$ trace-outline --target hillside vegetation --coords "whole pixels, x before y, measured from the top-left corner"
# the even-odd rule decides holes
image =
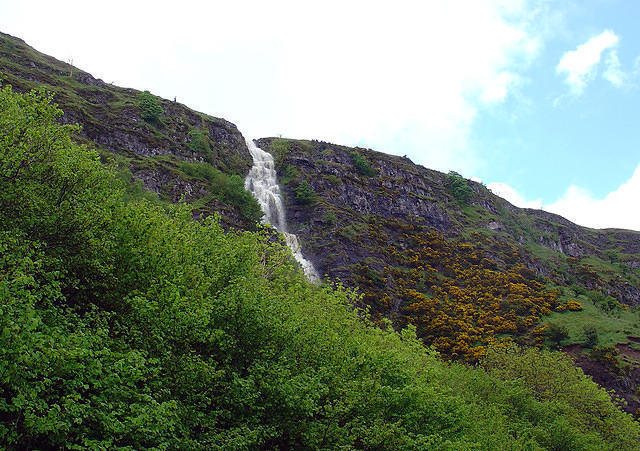
[[[59,120],[68,124],[80,123],[83,127],[73,138],[76,142],[89,143],[98,150],[102,158],[117,162],[121,178],[134,190],[146,189],[164,201],[190,203],[195,217],[207,216],[219,211],[223,226],[254,230],[262,214],[256,202],[244,195],[242,180],[250,168],[252,161],[243,137],[234,124],[192,110],[177,102],[160,98],[150,93],[119,87],[95,78],[90,74],[29,47],[19,39],[0,32],[0,78],[20,93],[45,86],[53,95],[55,100],[63,109],[64,113]]]
[[[309,285],[282,244],[271,241],[267,232],[224,232],[217,218],[194,222],[189,207],[153,202],[127,191],[116,170],[100,163],[98,153],[73,141],[77,128],[56,122],[61,113],[43,90],[19,95],[3,85],[0,100],[0,444],[10,449],[215,449],[280,448],[349,449],[637,449],[640,432],[638,424],[612,404],[607,393],[590,381],[561,354],[508,347],[490,349],[481,368],[445,363],[418,341],[412,325],[396,333],[387,324],[376,328],[351,306],[359,301],[355,292],[340,287]]]
[[[370,309],[370,318],[380,323],[389,318],[397,331],[409,324],[416,325],[418,337],[447,358],[477,363],[494,344],[515,342],[523,346],[567,349],[588,373],[626,400],[621,406],[628,412],[640,414],[640,233],[626,230],[597,230],[580,227],[559,216],[538,210],[519,209],[491,193],[487,188],[453,173],[446,174],[415,165],[409,159],[360,148],[353,148],[317,141],[263,138],[257,144],[273,154],[284,194],[290,228],[299,237],[306,255],[329,280],[341,280],[347,287],[356,287],[363,296],[360,305]],[[298,194],[303,186],[307,201],[302,202]]]

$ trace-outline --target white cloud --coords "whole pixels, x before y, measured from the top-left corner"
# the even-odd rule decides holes
[[[495,194],[505,199],[515,206],[522,208],[542,209],[542,200],[540,199],[528,201],[511,186],[500,182],[494,182],[487,185],[488,188]]]
[[[640,165],[638,165],[631,178],[615,190],[611,192],[601,199],[595,198],[586,190],[578,186],[571,185],[557,202],[543,206],[541,200],[528,201],[514,189],[508,185],[501,183],[492,183],[487,186],[496,194],[504,198],[519,207],[540,208],[560,215],[580,225],[595,228],[623,228],[640,231],[640,210],[637,206],[640,198]]]
[[[618,57],[616,50],[612,50],[608,55],[605,64],[606,68],[602,76],[616,87],[621,87],[624,83],[626,78],[626,74],[621,70],[621,64]]]
[[[231,120],[250,136],[269,136],[278,134],[370,146],[382,151],[408,155],[415,161],[433,168],[471,173],[480,163],[470,141],[471,128],[479,111],[506,100],[517,89],[523,72],[541,48],[544,18],[528,1],[493,0],[432,2],[337,1],[309,2],[292,1],[182,2],[136,2],[113,0],[108,8],[71,0],[64,9],[52,1],[24,1],[0,18],[0,28],[22,37],[34,46],[63,60],[73,56],[77,65],[110,82],[146,90],[187,103],[196,109]]]
[[[580,45],[574,50],[566,52],[561,58],[556,68],[557,74],[566,74],[566,82],[570,87],[572,93],[576,95],[582,94],[588,83],[595,77],[597,66],[601,60],[601,54],[608,49],[612,49],[616,47],[619,41],[618,36],[613,32],[609,30],[605,30],[600,34],[591,38],[585,43]],[[617,55],[614,55],[612,59],[607,62],[607,69],[613,69],[610,73],[610,78],[604,77],[615,84],[614,80],[618,80],[616,77],[616,70],[619,71],[619,60],[616,68]]]
[[[636,169],[631,178],[617,189],[608,194],[604,199],[596,199],[587,191],[577,186],[571,185],[562,197],[554,203],[544,207],[544,209],[561,215],[579,224],[596,228],[625,228],[640,231],[640,210],[637,203],[640,198],[640,164]]]

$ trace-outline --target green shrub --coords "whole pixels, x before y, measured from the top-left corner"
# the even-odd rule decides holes
[[[355,167],[360,175],[369,176],[373,176],[377,174],[375,170],[371,167],[368,161],[361,155],[356,151],[352,151],[351,154],[352,161]]]
[[[138,94],[138,105],[142,119],[149,123],[154,124],[160,124],[160,115],[163,114],[163,109],[158,103],[157,98],[148,91],[145,91]]]
[[[545,330],[545,334],[549,340],[553,342],[556,347],[560,347],[563,340],[569,338],[569,334],[568,330],[566,326],[555,323],[549,323]]]
[[[221,201],[237,206],[244,217],[249,221],[255,223],[259,222],[263,215],[258,203],[252,195],[245,189],[243,180],[240,176],[235,174],[230,176],[220,171],[207,163],[201,162],[189,162],[183,161],[180,165],[180,170],[188,176],[208,181],[209,192],[214,196]]]
[[[630,426],[634,420],[615,406],[606,390],[599,387],[577,367],[569,356],[561,352],[533,349],[526,349],[513,345],[504,347],[489,349],[482,365],[491,376],[509,382],[511,386],[520,384],[533,394],[534,399],[545,404],[534,403],[525,391],[509,401],[514,406],[513,415],[522,418],[527,418],[539,426],[532,431],[539,444],[548,449],[636,449],[637,445],[631,437],[626,437],[618,432]],[[600,440],[604,436],[610,445],[605,446]]]
[[[188,134],[190,140],[189,144],[189,148],[194,152],[206,155],[207,153],[211,151],[208,138],[198,129],[191,129]]]
[[[333,185],[337,186],[341,184],[342,182],[342,180],[338,177],[334,175],[328,175],[324,177]]]
[[[293,189],[296,202],[302,205],[307,205],[312,204],[315,200],[316,194],[305,179]]]
[[[622,308],[618,300],[611,296],[607,295],[600,291],[595,290],[591,290],[586,292],[586,293],[590,300],[604,312],[607,313],[614,313]]]
[[[599,341],[598,333],[596,328],[592,325],[585,325],[583,328],[585,339],[584,346],[587,348],[593,348],[597,346]]]
[[[282,158],[286,154],[290,151],[291,145],[290,141],[280,138],[276,138],[271,141],[269,152],[273,155],[276,162]]]
[[[343,237],[351,241],[359,234],[352,224],[351,224],[344,227],[339,230],[339,234]]]
[[[279,179],[282,184],[289,185],[300,177],[300,172],[296,166],[290,164],[285,166],[281,173]]]
[[[463,205],[468,204],[473,194],[473,190],[471,188],[468,184],[467,180],[455,171],[450,171],[447,176],[445,183],[445,185],[451,194],[456,200],[459,204]]]
[[[337,218],[334,212],[326,212],[323,216],[323,221],[332,226],[336,224],[337,222]]]

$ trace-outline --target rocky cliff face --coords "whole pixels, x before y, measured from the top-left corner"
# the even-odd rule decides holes
[[[370,317],[384,325],[387,317],[397,328],[409,323],[415,325],[419,337],[447,357],[474,362],[482,357],[488,344],[513,340],[525,345],[549,346],[548,332],[555,322],[577,323],[566,342],[578,365],[602,385],[627,401],[622,407],[630,413],[639,408],[637,375],[640,359],[635,343],[640,339],[636,309],[627,307],[640,304],[640,233],[626,230],[595,230],[581,227],[559,216],[542,211],[518,208],[493,194],[482,185],[418,166],[405,158],[321,142],[265,138],[257,141],[259,146],[273,154],[284,194],[289,228],[299,236],[306,256],[320,272],[362,292],[361,306],[369,309]],[[583,348],[583,326],[596,324],[600,333],[618,334],[596,352]],[[603,361],[602,355],[615,356]]]
[[[54,100],[64,112],[63,122],[81,124],[80,140],[90,143],[104,154],[115,154],[121,157],[118,161],[129,169],[135,179],[140,180],[145,188],[156,193],[165,200],[176,202],[183,198],[189,202],[201,201],[196,214],[210,214],[214,211],[221,211],[223,220],[227,225],[243,228],[252,228],[251,223],[236,206],[215,198],[207,199],[210,189],[206,180],[191,177],[180,170],[182,161],[206,163],[226,174],[244,176],[251,166],[252,160],[242,136],[235,125],[223,119],[214,118],[192,110],[182,104],[151,96],[160,108],[157,121],[143,121],[138,91],[119,87],[106,83],[70,65],[38,52],[19,39],[0,33],[0,71],[3,83],[11,85],[17,92],[43,87],[54,93]]]
[[[382,274],[388,262],[376,248],[376,240],[384,235],[386,242],[405,250],[411,237],[402,227],[436,231],[447,239],[468,240],[473,232],[516,249],[526,267],[539,275],[563,283],[579,282],[589,289],[601,289],[627,304],[639,303],[640,238],[638,233],[619,230],[593,230],[580,227],[556,215],[540,211],[518,209],[477,183],[465,181],[473,195],[462,204],[448,185],[449,176],[414,164],[405,158],[318,142],[268,139],[260,140],[260,145],[275,154],[286,197],[291,226],[301,238],[306,253],[322,273],[355,285],[354,265]],[[0,33],[0,70],[4,82],[21,91],[43,86],[54,93],[54,99],[64,111],[63,122],[82,124],[79,139],[97,147],[105,156],[114,155],[117,164],[131,172],[132,181],[139,180],[145,188],[174,203],[183,199],[194,204],[194,215],[206,215],[219,211],[226,225],[244,229],[253,227],[255,220],[223,197],[212,194],[211,177],[202,176],[203,171],[186,170],[185,163],[209,165],[224,174],[244,177],[253,162],[243,138],[234,124],[196,112],[178,103],[152,96],[160,110],[156,121],[144,120],[139,91],[113,86],[65,63],[36,51],[19,39]],[[499,265],[508,260],[501,252],[484,245],[483,254]],[[382,227],[377,238],[372,237],[372,223]],[[394,309],[400,308],[396,298]]]
[[[449,176],[414,164],[408,159],[367,150],[311,141],[300,141],[266,138],[258,141],[259,145],[275,154],[281,180],[285,187],[289,220],[302,239],[309,256],[323,273],[350,281],[348,266],[377,256],[362,246],[363,235],[356,230],[373,217],[380,222],[395,219],[412,226],[432,228],[448,238],[464,238],[474,231],[520,249],[524,256],[526,265],[543,276],[553,276],[560,281],[571,281],[581,274],[593,271],[598,279],[589,288],[599,285],[623,302],[632,305],[640,302],[639,279],[634,270],[640,266],[640,233],[623,230],[595,230],[579,226],[557,215],[538,210],[521,209],[494,195],[482,185],[471,181],[465,181],[473,192],[467,204],[458,202],[447,185]],[[297,201],[296,189],[304,181],[315,195],[313,202],[306,203]],[[361,157],[372,171],[372,175],[363,175],[354,162]],[[404,232],[390,230],[389,239],[402,245]],[[498,262],[504,257],[487,253]],[[615,267],[601,271],[607,264]]]

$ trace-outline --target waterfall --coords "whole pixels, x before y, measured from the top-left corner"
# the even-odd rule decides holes
[[[253,160],[253,165],[245,180],[245,187],[257,200],[264,214],[263,222],[270,224],[279,232],[284,235],[286,243],[291,250],[295,259],[301,266],[308,280],[315,282],[320,280],[319,276],[312,263],[304,258],[297,236],[287,231],[285,211],[277,180],[275,166],[272,155],[257,147],[252,139],[245,139]]]

